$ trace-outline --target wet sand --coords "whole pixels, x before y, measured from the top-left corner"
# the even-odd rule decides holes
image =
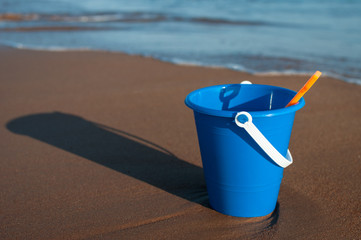
[[[1,79],[0,98],[1,120],[0,159],[0,213],[0,239],[254,239],[358,239],[361,234],[361,206],[360,202],[361,160],[361,87],[323,76],[306,96],[306,106],[297,112],[290,144],[295,163],[285,170],[276,210],[268,216],[257,218],[237,218],[220,214],[209,207],[192,112],[182,103],[187,94],[193,90],[210,85],[240,82],[247,79],[255,83],[281,86],[297,91],[310,76],[259,76],[223,69],[173,65],[152,59],[115,53],[95,52],[49,52],[11,49],[2,47],[0,51],[0,75]]]

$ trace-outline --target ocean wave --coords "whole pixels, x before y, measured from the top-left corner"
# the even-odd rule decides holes
[[[247,25],[252,26],[267,25],[267,23],[258,21],[248,21],[234,20],[230,20],[218,18],[197,17],[195,18],[186,18],[174,17],[173,20],[180,21],[189,22],[206,24],[215,25],[224,25],[222,24],[229,25]]]
[[[38,19],[39,17],[39,15],[37,14],[25,14],[7,13],[2,13],[4,14],[0,14],[0,21],[34,21]]]
[[[48,31],[88,31],[105,30],[109,30],[114,29],[116,28],[102,27],[95,27],[77,26],[35,26],[31,27],[22,27],[4,28],[0,28],[0,31],[7,32],[29,32]],[[120,27],[115,29],[120,30]]]
[[[162,13],[142,12],[125,12],[123,13],[117,12],[115,13],[103,13],[71,15],[69,14],[60,14],[54,15],[34,13],[26,14],[8,13],[0,14],[0,21],[9,21],[13,22],[30,21],[62,22],[84,23],[107,22],[141,23],[164,22],[168,21],[181,22],[186,22],[202,24],[213,25],[241,25],[256,26],[270,24],[265,22],[255,21],[232,20],[228,19],[221,18],[199,17],[188,17],[172,15]]]

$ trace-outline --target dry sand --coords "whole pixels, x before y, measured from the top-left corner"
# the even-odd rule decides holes
[[[297,112],[290,145],[295,161],[285,172],[275,212],[269,216],[258,218],[238,218],[222,215],[209,207],[192,112],[182,103],[187,94],[193,90],[207,86],[226,83],[238,83],[246,79],[256,83],[283,86],[297,91],[309,76],[256,76],[229,70],[187,66],[178,66],[151,59],[115,53],[93,52],[46,52],[0,48],[0,76],[1,80],[0,97],[0,180],[0,239],[250,239],[359,239],[361,235],[361,147],[361,87],[323,76],[306,96],[306,106]]]

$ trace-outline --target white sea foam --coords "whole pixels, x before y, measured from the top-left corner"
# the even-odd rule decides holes
[[[51,46],[45,46],[37,45],[25,44],[17,42],[13,42],[5,41],[0,40],[0,45],[1,45],[17,49],[31,50],[46,51],[58,52],[75,51],[94,51],[97,49],[93,49],[88,47],[71,47]]]

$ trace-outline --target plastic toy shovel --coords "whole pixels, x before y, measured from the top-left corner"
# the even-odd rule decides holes
[[[287,107],[291,106],[297,103],[302,97],[312,86],[317,80],[321,75],[322,73],[320,71],[316,71],[306,83],[298,92],[293,98],[286,106]]]

